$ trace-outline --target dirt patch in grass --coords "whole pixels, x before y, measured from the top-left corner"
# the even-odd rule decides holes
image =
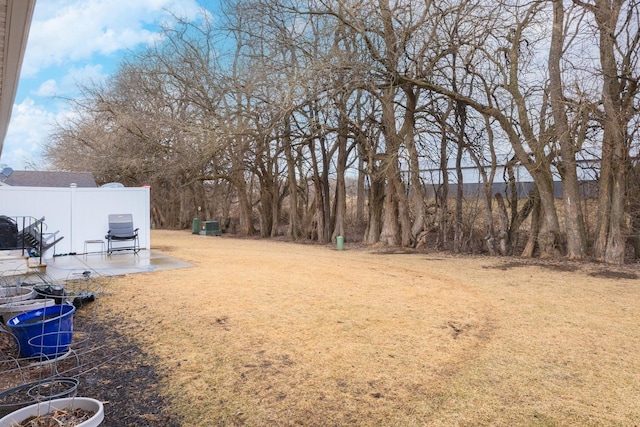
[[[616,280],[591,274],[602,267],[583,263],[533,263],[482,257],[463,257],[418,253],[388,255],[361,248],[336,251],[333,247],[195,235],[182,231],[152,231],[152,246],[196,266],[192,268],[131,275],[112,279],[109,294],[101,300],[107,325],[117,317],[118,336],[145,349],[129,363],[147,367],[118,384],[130,384],[133,397],[151,385],[136,382],[136,375],[159,379],[158,403],[166,406],[161,414],[186,426],[283,425],[326,426],[331,425],[384,426],[517,425],[635,425],[640,417],[640,405],[636,391],[640,389],[640,285],[637,280]]]
[[[574,262],[570,261],[556,260],[523,259],[521,260],[511,260],[500,262],[487,266],[483,266],[483,268],[492,269],[497,269],[505,271],[518,268],[528,268],[535,267],[561,272],[574,272],[584,268],[584,263]]]
[[[601,270],[603,271],[598,271],[589,273],[590,276],[594,277],[598,277],[611,279],[638,280],[638,274],[624,271]]]
[[[102,401],[105,406],[105,420],[101,426],[108,427],[176,427],[181,425],[178,415],[171,411],[170,396],[163,394],[160,389],[161,379],[155,366],[159,362],[153,355],[148,353],[136,342],[119,333],[124,322],[116,314],[103,312],[98,321],[94,323],[92,330],[92,339],[97,347],[91,353],[83,354],[83,372],[79,377],[78,396],[88,396]],[[100,347],[100,343],[109,343],[109,345]]]
[[[523,268],[531,269],[532,267],[559,272],[581,272],[589,276],[610,279],[633,280],[638,279],[638,265],[631,264],[622,266],[612,267],[604,264],[584,261],[576,261],[552,259],[548,260],[534,259],[499,259],[491,259],[491,264],[481,266],[485,269],[492,269],[506,271]]]

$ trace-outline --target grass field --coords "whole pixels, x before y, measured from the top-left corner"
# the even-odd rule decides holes
[[[436,253],[398,253],[380,248],[352,248],[347,241],[344,252],[325,246],[193,235],[185,231],[152,231],[152,248],[195,265],[191,268],[125,276],[113,279],[100,308],[123,315],[129,324],[125,331],[148,349],[163,376],[163,389],[186,426],[585,426],[640,426],[640,266],[612,267],[598,264],[482,257],[457,257]]]

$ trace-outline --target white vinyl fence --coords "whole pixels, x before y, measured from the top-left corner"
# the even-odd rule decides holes
[[[140,249],[150,249],[150,187],[124,188],[76,188],[18,187],[0,186],[0,214],[11,217],[22,216],[33,217],[37,219],[44,217],[45,228],[44,233],[52,233],[58,231],[58,236],[64,237],[55,247],[55,254],[83,253],[86,240],[103,240],[108,230],[108,214],[133,214],[134,227],[139,228]],[[42,254],[46,258],[51,258],[54,254],[54,247]],[[96,250],[95,245],[88,250]]]

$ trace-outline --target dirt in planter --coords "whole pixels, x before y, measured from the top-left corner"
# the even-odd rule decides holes
[[[95,415],[95,411],[89,411],[78,408],[76,409],[57,410],[50,414],[33,416],[28,418],[20,423],[16,424],[16,427],[73,427],[83,422],[88,420]]]

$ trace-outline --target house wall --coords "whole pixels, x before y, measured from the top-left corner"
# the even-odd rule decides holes
[[[134,227],[138,228],[141,249],[150,249],[150,187],[132,188],[56,188],[0,186],[0,215],[13,216],[28,216],[38,218],[45,217],[45,234],[59,231],[58,236],[65,236],[55,247],[55,254],[75,253],[83,253],[85,240],[103,240],[108,230],[108,214],[133,214]],[[55,255],[52,247],[42,255],[48,259]],[[89,250],[96,250],[95,245]]]

